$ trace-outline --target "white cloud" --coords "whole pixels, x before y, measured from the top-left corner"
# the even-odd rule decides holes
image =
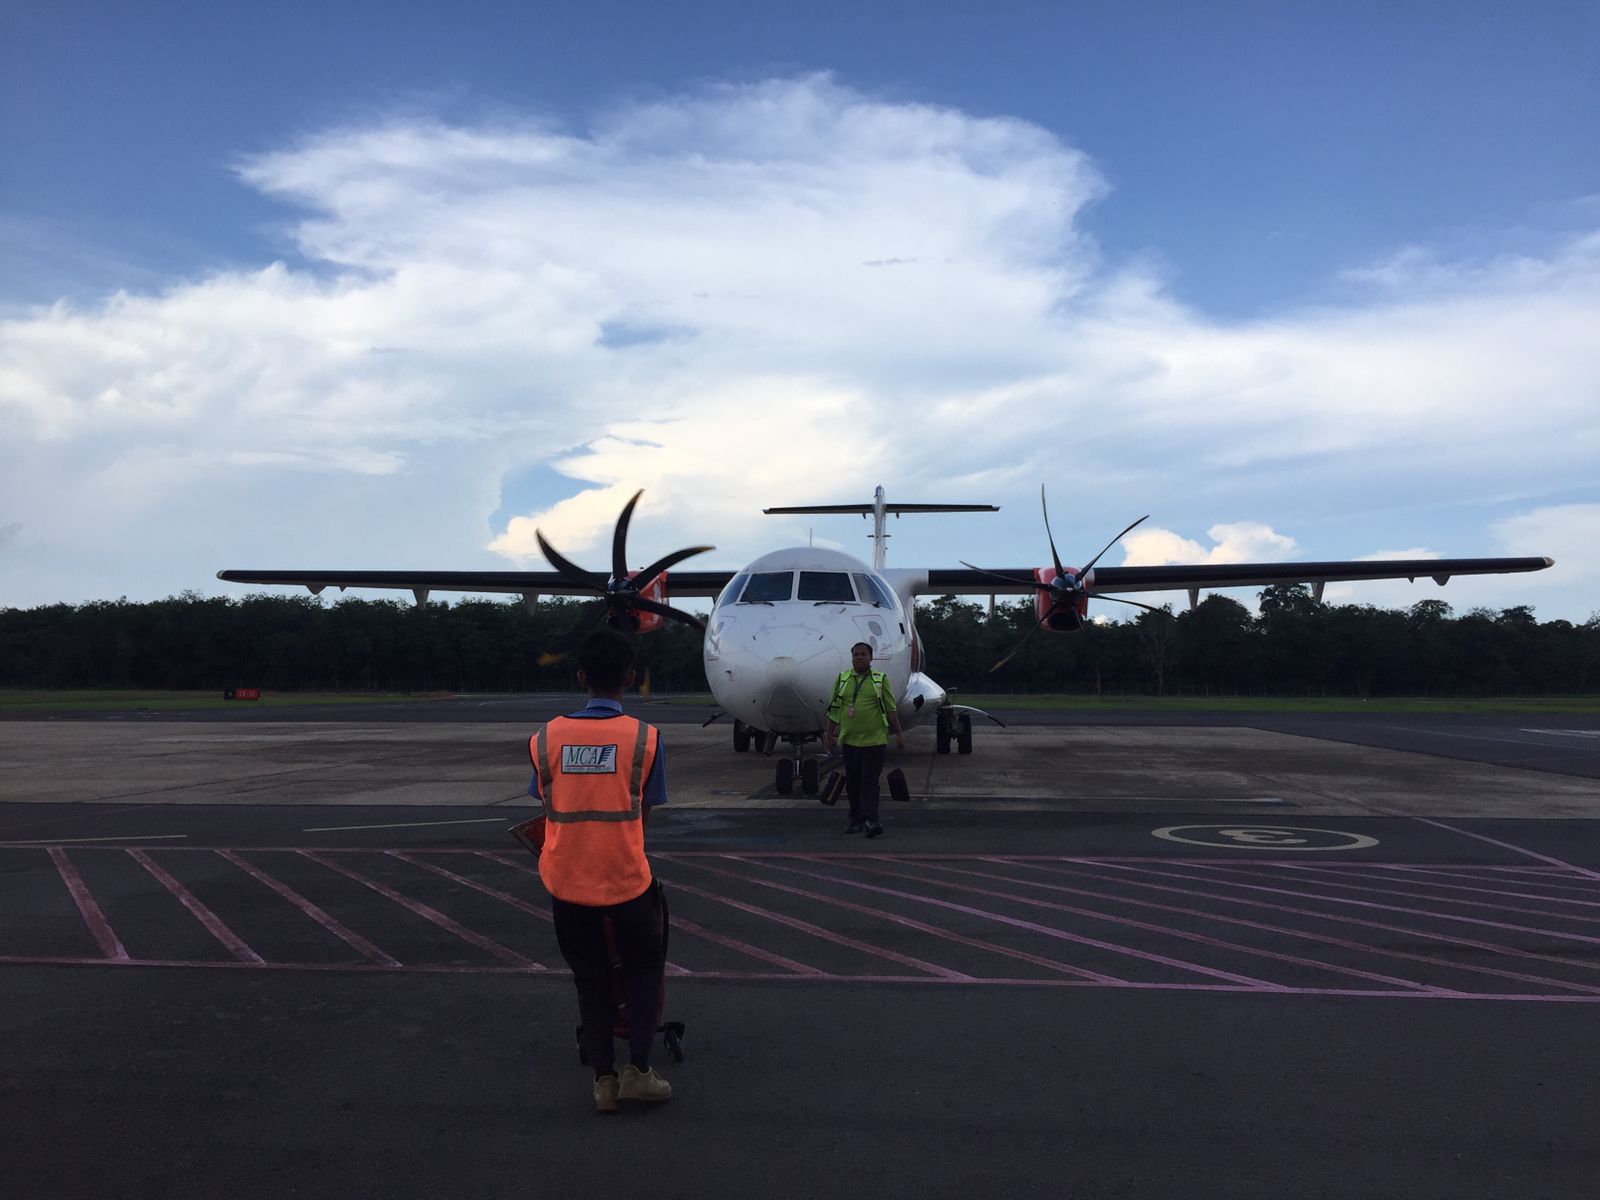
[[[1297,540],[1258,522],[1237,522],[1214,525],[1206,532],[1213,544],[1209,549],[1163,528],[1139,529],[1121,539],[1126,553],[1121,565],[1134,566],[1198,563],[1220,564],[1257,561],[1293,561],[1296,557]]]
[[[1600,237],[1576,238],[1543,256],[1461,265],[1412,249],[1368,270],[1351,305],[1223,326],[1177,304],[1150,269],[1104,261],[1080,224],[1087,204],[1115,201],[1087,156],[1030,123],[872,98],[819,76],[705,90],[607,112],[588,129],[561,129],[535,118],[469,127],[411,118],[333,129],[242,163],[241,181],[293,207],[296,259],[0,321],[0,511],[64,560],[88,562],[75,593],[92,595],[112,551],[155,562],[141,547],[192,544],[164,560],[175,576],[113,586],[130,594],[178,591],[225,565],[335,565],[399,550],[409,566],[533,565],[535,524],[568,554],[599,563],[618,507],[638,486],[648,489],[630,540],[638,559],[709,540],[728,565],[814,526],[861,550],[849,526],[761,518],[762,505],[867,498],[880,481],[900,498],[1004,502],[1008,513],[966,543],[948,545],[936,519],[895,523],[894,561],[1043,561],[1036,484],[1050,483],[1056,537],[1065,558],[1085,558],[1134,513],[1208,530],[1209,547],[1157,526],[1128,536],[1127,562],[1334,558],[1366,551],[1375,514],[1404,514],[1382,537],[1440,544],[1483,537],[1484,497],[1537,497],[1589,488],[1600,449]],[[571,490],[487,529],[503,477],[544,464],[573,479]],[[43,571],[0,584],[0,602],[43,602],[67,575]],[[1246,511],[1295,527],[1301,542],[1261,522],[1216,519]],[[1550,521],[1516,535],[1566,537],[1573,524]],[[1308,512],[1344,515],[1308,538]]]
[[[1495,522],[1490,529],[1504,553],[1510,555],[1541,554],[1554,559],[1554,567],[1529,578],[1545,588],[1569,583],[1589,582],[1595,607],[1600,609],[1600,597],[1593,592],[1592,582],[1600,579],[1600,504],[1572,504],[1543,507]]]

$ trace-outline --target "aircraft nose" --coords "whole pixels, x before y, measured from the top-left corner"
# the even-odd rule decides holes
[[[813,627],[791,627],[770,631],[763,703],[767,727],[776,730],[820,729],[833,681],[841,669],[842,655],[837,645],[820,630]]]

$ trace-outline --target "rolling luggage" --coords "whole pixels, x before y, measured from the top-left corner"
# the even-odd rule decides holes
[[[820,788],[818,798],[821,803],[828,806],[835,806],[845,794],[845,780],[842,770],[835,770],[828,775]],[[903,772],[900,768],[894,768],[886,774],[885,781],[889,798],[898,802],[909,802],[910,798],[908,785]]]
[[[613,971],[611,985],[613,1009],[613,1036],[626,1040],[629,1036],[627,1006],[627,987],[610,920],[603,921]],[[541,815],[513,826],[508,832],[537,858],[542,851],[545,828],[545,817]],[[663,1045],[674,1062],[684,1061],[683,1042],[687,1026],[682,1022],[662,1020],[655,1031],[662,1036]],[[653,885],[661,921],[663,954],[668,950],[670,927],[667,899],[657,880]],[[583,1027],[580,1023],[575,1034],[580,1062],[588,1066],[588,1057],[583,1045]],[[663,973],[660,1012],[664,1018],[666,1012],[666,981]]]
[[[893,800],[899,802],[908,802],[910,798],[908,785],[903,771],[899,768],[895,768],[886,773],[886,781],[889,797]]]

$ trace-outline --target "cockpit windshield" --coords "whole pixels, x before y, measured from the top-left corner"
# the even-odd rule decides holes
[[[848,574],[844,572],[800,571],[798,600],[817,602],[840,602],[851,603],[856,600]]]
[[[739,603],[772,603],[791,600],[793,592],[793,571],[763,572],[752,573],[749,577],[749,581],[739,599]]]
[[[853,576],[862,600],[875,606],[893,611],[896,606],[893,596],[876,576],[858,573]]]

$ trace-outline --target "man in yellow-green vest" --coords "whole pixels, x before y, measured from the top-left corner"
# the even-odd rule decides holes
[[[846,834],[864,833],[872,839],[884,833],[879,819],[880,777],[886,751],[889,731],[893,731],[898,749],[906,748],[890,683],[885,673],[871,669],[873,651],[869,643],[859,642],[852,647],[852,669],[842,673],[836,681],[827,714],[828,726],[824,745],[830,754],[836,742],[841,746],[850,814]]]

